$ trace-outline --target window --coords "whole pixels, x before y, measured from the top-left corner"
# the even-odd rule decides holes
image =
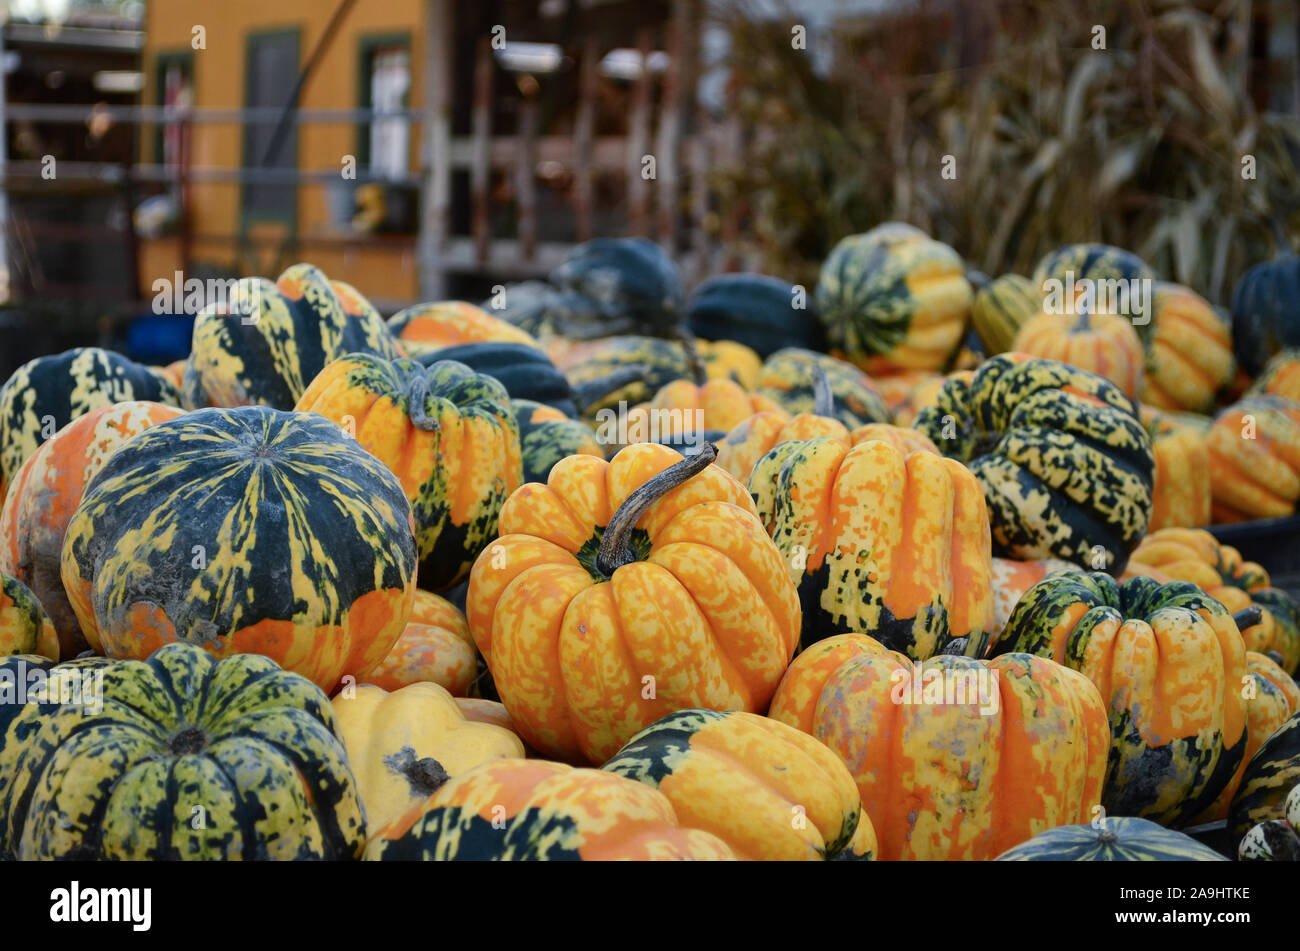
[[[365,37],[361,40],[359,108],[372,110],[376,113],[371,122],[359,128],[359,164],[374,176],[392,180],[405,178],[409,171],[411,124],[408,118],[398,114],[408,107],[411,76],[409,41],[405,36]]]
[[[298,73],[299,35],[297,31],[255,34],[248,37],[246,69],[246,106],[252,109],[283,110],[297,83]],[[248,122],[244,128],[243,166],[248,169],[297,169],[297,125],[292,121],[277,133],[278,125],[274,118],[270,121]],[[292,224],[296,216],[296,187],[279,184],[250,183],[244,183],[242,191],[242,210],[246,220],[280,220]]]
[[[156,104],[162,108],[182,109],[192,107],[195,102],[193,53],[183,52],[179,53],[159,53],[157,60]],[[156,126],[155,151],[155,161],[172,171],[181,164],[183,145],[183,126],[179,123],[164,123]]]

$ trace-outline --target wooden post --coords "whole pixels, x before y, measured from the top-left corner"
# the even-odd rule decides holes
[[[515,183],[518,208],[518,236],[524,261],[533,261],[536,245],[536,145],[537,103],[535,95],[528,95],[522,100],[518,117],[517,150],[517,159],[515,171]]]
[[[451,182],[451,134],[450,107],[453,51],[454,11],[452,0],[426,0],[424,31],[424,90],[426,121],[425,171],[418,242],[420,267],[419,282],[420,294],[426,300],[443,300],[447,293],[446,276],[441,259],[448,236]]]
[[[681,131],[680,94],[682,86],[682,59],[684,24],[684,0],[674,0],[672,16],[667,26],[667,52],[669,57],[660,104],[656,150],[657,162],[657,219],[656,238],[659,243],[671,252],[675,244],[678,186],[678,150]]]
[[[593,147],[600,52],[599,42],[595,34],[588,34],[585,39],[581,53],[579,88],[579,99],[575,121],[574,140],[575,145],[574,192],[577,242],[585,242],[593,237],[594,202],[593,167]]]
[[[649,55],[651,48],[651,34],[649,28],[641,28],[638,32],[637,43],[641,64],[641,72],[634,86],[632,111],[629,130],[627,164],[628,181],[629,233],[635,236],[646,236],[648,229],[649,181],[643,177],[643,158],[647,155],[650,142],[651,101],[652,79],[649,68]]]
[[[489,189],[492,168],[491,155],[491,129],[494,63],[490,37],[485,34],[479,38],[476,55],[472,120],[472,164],[471,169],[472,215],[471,225],[478,264],[488,264],[491,243]]]

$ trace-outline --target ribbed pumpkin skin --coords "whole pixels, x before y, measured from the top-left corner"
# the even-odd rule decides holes
[[[1228,826],[1234,842],[1238,842],[1251,826],[1263,821],[1286,818],[1285,803],[1288,792],[1300,782],[1300,712],[1296,712],[1267,739],[1246,765],[1230,808]]]
[[[1043,294],[1029,279],[1017,274],[1006,274],[995,279],[976,293],[971,306],[971,324],[990,356],[1009,350],[1017,332],[1027,321],[1040,313],[1043,302]]]
[[[1061,826],[1044,832],[996,857],[1002,861],[1228,861],[1224,856],[1187,835],[1139,817],[1106,816],[1100,828],[1094,823]]]
[[[1150,339],[1141,394],[1142,402],[1163,410],[1208,413],[1214,405],[1216,394],[1232,380],[1236,370],[1230,323],[1207,301],[1189,289],[1175,284],[1160,282],[1155,285]]]
[[[21,366],[0,389],[0,502],[4,499],[21,466],[34,454],[45,440],[73,421],[99,408],[118,402],[137,400],[179,405],[179,395],[169,380],[145,366],[131,361],[117,353],[97,348],[77,348],[55,355],[37,358]]]
[[[643,443],[619,451],[610,462],[583,455],[567,458],[553,468],[546,485],[531,483],[520,488],[501,509],[500,538],[481,555],[471,572],[466,612],[471,631],[524,741],[546,756],[572,761],[604,762],[638,731],[666,714],[685,708],[764,710],[799,639],[799,601],[777,549],[769,539],[743,486],[714,464],[651,504],[631,536],[635,561],[617,568],[608,581],[595,566],[596,551],[614,511],[636,488],[682,459],[674,449]]]
[[[656,788],[668,798],[682,824],[712,832],[728,844],[739,858],[763,860],[871,859],[876,839],[868,817],[863,811],[854,779],[837,755],[814,738],[779,721],[749,713],[684,710],[661,719],[632,738],[602,769]],[[864,843],[871,847],[865,854],[853,854]]]
[[[387,322],[388,329],[398,340],[408,356],[418,358],[444,348],[473,343],[490,342],[522,345],[536,348],[541,346],[532,335],[472,304],[460,300],[416,304],[402,310],[390,317]]]
[[[424,802],[448,776],[457,776],[478,765],[506,758],[524,758],[523,743],[510,731],[497,726],[468,720],[452,696],[435,683],[416,683],[390,692],[373,685],[358,685],[352,695],[341,694],[332,700],[334,715],[367,817],[367,827],[372,836],[411,808]]]
[[[755,388],[763,366],[763,359],[750,347],[732,340],[696,340],[696,348],[709,380],[729,380],[748,390]]]
[[[573,390],[568,380],[555,366],[544,352],[535,346],[513,343],[475,342],[431,350],[419,358],[426,367],[437,361],[453,361],[465,364],[478,373],[493,377],[502,383],[511,399],[527,399],[554,407],[570,418],[576,417],[580,409],[575,403]]]
[[[1031,280],[1034,288],[1041,288],[1044,282],[1051,279],[1065,281],[1067,274],[1072,274],[1076,284],[1085,279],[1092,281],[1123,280],[1154,280],[1154,273],[1145,262],[1129,251],[1113,246],[1096,243],[1082,243],[1064,246],[1046,254],[1036,265]]]
[[[1220,413],[1207,435],[1213,500],[1212,509],[1214,522],[1219,523],[1283,517],[1293,514],[1300,499],[1300,404],[1271,394],[1243,398]]]
[[[741,273],[717,275],[702,282],[692,294],[686,306],[687,325],[699,337],[709,341],[722,340],[737,341],[751,348],[763,359],[780,349],[791,346],[817,350],[825,347],[824,332],[807,293],[800,294],[796,287],[776,277],[758,274]],[[805,306],[796,306],[801,298]]]
[[[754,392],[776,403],[782,409],[791,414],[814,412],[816,408],[815,385],[817,367],[824,370],[831,389],[834,411],[831,415],[850,429],[873,422],[890,422],[889,413],[882,398],[869,377],[848,363],[826,355],[788,347],[766,359]]]
[[[1211,524],[1211,486],[1208,447],[1205,439],[1211,422],[1208,418],[1162,412],[1143,404],[1139,415],[1151,439],[1155,466],[1151,516],[1147,531],[1152,532],[1169,527],[1198,527]]]
[[[364,843],[365,817],[327,697],[306,679],[283,670],[266,657],[241,655],[218,661],[192,645],[170,644],[145,661],[121,661],[103,666],[103,713],[77,704],[51,705],[37,729],[21,745],[14,784],[0,814],[7,822],[5,835],[20,859],[228,860],[345,859],[359,856]],[[196,823],[195,804],[204,807],[203,823]]]
[[[775,402],[763,396],[748,393],[737,384],[729,380],[710,380],[699,386],[687,380],[676,380],[661,388],[648,403],[632,408],[627,417],[629,433],[634,432],[634,426],[642,426],[644,432],[655,432],[651,422],[653,413],[659,413],[659,420],[670,420],[673,432],[691,432],[697,429],[728,431],[757,412],[770,411],[778,408]],[[636,418],[644,414],[644,423],[639,423]],[[666,426],[660,422],[658,431],[663,432]],[[695,425],[698,418],[702,423],[702,428]]]
[[[121,443],[156,423],[183,415],[179,408],[146,401],[132,401],[105,406],[80,417],[42,444],[17,474],[0,515],[0,571],[9,572],[29,586],[49,612],[65,657],[72,657],[89,647],[66,595],[61,575],[61,556],[66,529],[89,481]]]
[[[988,662],[943,654],[917,665],[866,636],[850,634],[823,640],[796,657],[774,698],[769,716],[814,736],[841,756],[858,784],[864,810],[871,817],[883,860],[988,860],[1047,828],[1088,819],[1100,798],[1108,738],[1104,707],[1095,687],[1079,674],[1042,658],[1014,654]],[[975,678],[983,668],[997,686],[997,711],[982,715],[978,698],[966,703],[907,703],[913,676],[925,683],[929,670]]]
[[[462,696],[467,693],[477,673],[477,651],[463,615],[452,603],[431,592],[417,590],[410,619],[390,651],[378,665],[357,675],[357,680],[391,691],[419,682],[434,682],[454,696]]]
[[[1287,348],[1300,347],[1300,322],[1295,311],[1295,301],[1300,299],[1300,256],[1292,254],[1254,265],[1243,274],[1234,288],[1232,303],[1233,345],[1238,361],[1247,374],[1255,376],[1276,353]]]
[[[967,464],[984,487],[996,555],[1026,560],[1057,557],[1091,568],[1104,564],[1111,573],[1122,572],[1130,551],[1144,534],[1149,518],[1154,465],[1149,436],[1140,424],[1134,405],[1109,380],[1058,362],[1007,353],[990,359],[968,380],[952,377],[942,387],[936,405],[922,410],[914,425],[947,455]]]
[[[590,427],[582,422],[569,418],[553,407],[527,400],[511,400],[519,426],[523,469],[523,482],[544,482],[555,464],[570,455],[583,454],[605,459],[606,450]]]
[[[1014,338],[1011,349],[1037,357],[1058,361],[1094,373],[1111,381],[1131,400],[1135,400],[1141,387],[1144,357],[1141,340],[1127,317],[1101,314],[1065,315],[1050,313],[1041,313],[1025,323]]]
[[[1248,738],[1244,763],[1248,763],[1266,740],[1282,727],[1290,716],[1300,710],[1300,688],[1292,678],[1268,657],[1250,650],[1246,655],[1248,675],[1252,682],[1242,687],[1253,691],[1253,695],[1247,695]],[[1239,772],[1209,811],[1205,821],[1216,821],[1227,818],[1231,801],[1243,775]]]
[[[925,450],[906,454],[883,441],[869,441],[850,448],[832,439],[780,443],[755,464],[748,485],[759,515],[781,554],[802,603],[804,647],[837,633],[868,633],[889,647],[921,660],[940,652],[952,638],[970,636],[965,654],[981,656],[992,632],[993,610],[989,524],[982,493],[972,474],[962,465]]]
[[[0,572],[0,656],[19,655],[39,655],[57,662],[60,656],[60,645],[54,627],[47,613],[33,592],[18,579]]]
[[[366,860],[415,861],[465,861],[730,860],[736,858],[725,842],[708,832],[681,826],[669,800],[653,788],[611,773],[544,761],[511,759],[484,764],[447,782],[437,793],[380,832],[366,848]]]
[[[684,293],[680,272],[675,262],[661,246],[646,237],[629,238],[600,238],[584,242],[574,247],[559,266],[549,274],[550,283],[562,291],[576,292],[596,302],[595,316],[599,324],[607,324],[612,320],[622,320],[636,333],[665,336],[681,321],[684,307]]]
[[[1225,608],[1194,585],[1178,581],[1165,585],[1142,576],[1119,583],[1102,572],[1051,576],[1030,589],[1019,601],[993,653],[1024,652],[1050,658],[1082,673],[1095,683],[1110,709],[1111,751],[1102,803],[1109,815],[1138,815],[1168,825],[1181,825],[1206,809],[1233,778],[1246,749],[1245,648],[1235,623]]]
[[[816,293],[818,309],[830,345],[872,374],[901,369],[939,370],[944,367],[960,343],[969,315],[972,291],[965,277],[962,259],[953,249],[915,230],[908,232],[887,225],[840,240],[822,265]]]
[[[595,381],[618,369],[633,365],[645,367],[647,372],[641,381],[632,383],[610,393],[589,407],[589,413],[604,408],[617,408],[620,401],[626,402],[629,406],[649,400],[659,389],[676,379],[690,376],[684,350],[678,342],[626,334],[577,345],[561,353],[552,354],[555,364],[575,386]]]
[[[1295,402],[1300,402],[1300,348],[1292,348],[1281,351],[1272,357],[1250,386],[1247,395],[1268,394],[1285,398]]]
[[[1063,572],[1077,572],[1083,570],[1072,563],[1057,559],[1047,559],[1024,561],[993,557],[991,580],[994,598],[994,639],[1001,637],[1012,612],[1023,594],[1048,575]]]
[[[374,455],[397,475],[414,514],[422,587],[442,591],[462,581],[474,559],[494,537],[496,518],[506,497],[522,483],[522,464],[517,421],[502,383],[456,362],[444,361],[425,366],[414,360],[389,361],[366,354],[353,354],[333,362],[314,379],[295,408],[300,412],[318,414],[344,427],[364,450]]]
[[[330,362],[346,354],[362,352],[394,360],[399,354],[397,344],[378,312],[356,289],[342,282],[328,280],[320,270],[306,263],[287,268],[274,283],[258,277],[240,280],[236,298],[226,306],[235,314],[222,313],[214,306],[198,314],[184,376],[183,398],[186,409],[261,405],[283,410],[291,410],[313,378]]]
[[[371,669],[389,652],[407,622],[414,594],[416,558],[410,507],[395,476],[334,424],[315,415],[246,407],[204,410],[156,424],[121,446],[88,485],[68,528],[63,548],[62,575],[71,605],[92,648],[113,657],[146,658],[165,643],[179,640],[201,645],[214,654],[261,653],[328,690],[344,675]]]

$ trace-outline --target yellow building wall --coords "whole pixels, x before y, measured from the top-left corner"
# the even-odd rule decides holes
[[[299,30],[299,69],[317,44],[337,3],[332,0],[167,0],[148,4],[143,66],[147,80],[142,103],[157,104],[158,54],[192,52],[196,106],[211,108],[244,107],[248,34],[281,30]],[[343,237],[329,227],[329,193],[325,184],[304,184],[298,188],[297,231],[305,246],[294,255],[320,266],[330,278],[346,281],[379,303],[416,300],[418,284],[414,239],[377,241],[363,236],[345,241],[344,246],[312,246],[311,239]],[[425,0],[362,0],[354,5],[304,89],[299,104],[303,108],[358,108],[361,39],[382,34],[408,35],[412,73],[408,103],[420,109],[423,97],[424,30]],[[191,256],[195,261],[232,263],[240,224],[240,185],[197,182],[191,186],[191,219],[196,237]],[[357,153],[358,133],[355,123],[298,125],[298,160],[300,169],[341,171],[343,156]],[[239,168],[243,154],[243,128],[237,125],[195,124],[191,132],[192,165]],[[181,265],[179,241],[166,238],[141,242],[141,282],[148,289],[156,277],[169,277]],[[414,173],[419,166],[421,125],[413,125],[408,166]],[[146,128],[142,135],[146,160],[154,160],[154,128]],[[191,48],[196,24],[205,27],[205,49]],[[258,258],[259,270],[274,264],[266,248]]]

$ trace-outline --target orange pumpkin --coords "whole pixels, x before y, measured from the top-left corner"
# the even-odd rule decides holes
[[[864,810],[873,820],[882,859],[958,860],[991,859],[1040,832],[1058,825],[1090,821],[1101,796],[1109,740],[1107,714],[1099,691],[1086,677],[1045,658],[1012,653],[990,662],[945,655],[917,664],[864,635],[846,634],[820,641],[794,659],[773,700],[770,716],[819,738],[841,756],[858,784]]]
[[[386,657],[375,667],[356,676],[358,680],[392,692],[412,683],[427,681],[438,684],[457,697],[467,693],[477,674],[477,653],[465,619],[459,610],[447,600],[430,592],[417,590],[410,620]]]
[[[1082,571],[1079,566],[1061,559],[1021,560],[993,557],[991,579],[994,598],[994,642],[1000,637],[1016,604],[1027,590],[1050,574],[1063,571]]]
[[[442,301],[413,305],[393,315],[386,323],[409,357],[417,358],[444,348],[466,343],[483,342],[517,343],[543,349],[538,340],[527,332],[471,304],[461,301]]]
[[[728,379],[714,379],[699,384],[678,379],[663,386],[648,403],[631,408],[628,413],[628,431],[635,432],[637,427],[643,427],[643,431],[674,435],[705,430],[727,431],[759,411],[783,412],[775,402],[765,396],[747,393],[740,385]],[[658,421],[652,427],[651,422],[656,416]]]
[[[1269,394],[1300,402],[1300,348],[1290,348],[1279,352],[1273,356],[1261,371],[1259,376],[1252,382],[1248,391],[1249,395]]]
[[[1136,399],[1142,385],[1144,356],[1140,338],[1128,318],[1111,314],[1094,314],[1085,312],[1077,316],[1041,313],[1021,327],[1013,341],[1012,350],[1062,362],[1097,374],[1111,380],[1131,399]]]
[[[707,464],[715,457],[711,446],[685,459],[665,446],[642,444],[625,448],[608,461],[582,455],[566,458],[553,468],[546,484],[528,483],[509,497],[500,514],[499,539],[485,550],[471,571],[467,602],[469,627],[522,738],[542,754],[567,760],[603,762],[638,731],[668,713],[687,708],[763,711],[795,649],[800,629],[799,600],[776,548],[768,537],[743,486],[721,468]]]
[[[180,409],[154,402],[134,401],[104,406],[75,420],[44,443],[19,469],[0,515],[0,571],[9,573],[29,587],[47,610],[58,634],[62,655],[71,658],[89,647],[66,594],[61,575],[61,556],[65,532],[87,484],[122,443],[155,424],[184,414]]]
[[[880,394],[889,412],[891,418],[897,425],[909,426],[916,412],[909,409],[909,401],[913,393],[928,384],[933,385],[936,393],[945,378],[943,374],[929,371],[910,371],[872,378],[872,382]]]
[[[1145,405],[1140,410],[1142,423],[1150,435],[1155,463],[1151,516],[1148,531],[1155,531],[1167,527],[1197,527],[1211,524],[1211,486],[1208,447],[1205,439],[1211,422],[1208,418],[1162,412]]]
[[[1188,288],[1175,284],[1161,282],[1156,284],[1152,298],[1153,309],[1143,382],[1140,395],[1142,402],[1166,411],[1208,412],[1213,407],[1216,394],[1232,380],[1236,369],[1230,324],[1210,303]]]
[[[1212,516],[1215,523],[1284,517],[1294,513],[1300,496],[1300,404],[1281,397],[1266,394],[1244,398],[1226,409],[1217,417],[1207,437],[1212,493]]]

